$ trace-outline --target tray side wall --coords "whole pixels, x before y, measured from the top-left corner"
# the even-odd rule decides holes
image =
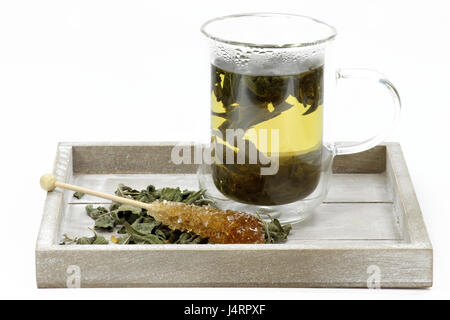
[[[402,220],[403,228],[408,234],[408,241],[424,248],[432,249],[432,247],[425,225],[422,214],[408,170],[402,151],[399,144],[392,143],[387,145],[387,171],[390,182],[390,186],[394,189],[393,192],[394,197],[393,201],[398,211],[402,212]]]
[[[55,191],[47,193],[47,197],[44,205],[44,209],[39,232],[36,244],[36,249],[47,247],[55,244],[56,240],[57,231],[60,224],[61,215],[65,201],[64,196],[64,191],[60,190],[55,190]],[[72,169],[72,147],[63,144],[59,144],[57,153],[55,159],[53,173],[58,180],[66,182],[70,177]]]
[[[420,288],[430,286],[432,280],[428,271],[430,255],[430,250],[404,250],[400,249],[384,250],[349,250],[282,250],[276,253],[272,250],[249,251],[245,250],[184,251],[125,251],[115,252],[101,251],[39,252],[37,257],[40,262],[37,270],[39,287],[66,287],[71,278],[70,266],[77,266],[80,271],[80,287],[213,287],[342,287],[367,288],[368,284],[377,285],[370,281],[379,279],[379,287],[384,288]],[[145,269],[141,266],[152,266]]]
[[[171,160],[171,156],[174,146],[173,144],[148,144],[146,145],[77,145],[73,146],[73,173],[77,174],[81,173],[86,174],[98,174],[109,173],[113,174],[124,173],[195,173],[197,168],[197,164],[174,164]],[[380,173],[385,171],[386,167],[386,147],[382,145],[358,154],[344,155],[336,156],[333,163],[333,173]],[[185,144],[176,144],[181,148],[190,153],[191,163],[194,163],[194,146]]]

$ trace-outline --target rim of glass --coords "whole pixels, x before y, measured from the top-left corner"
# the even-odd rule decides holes
[[[208,38],[212,40],[233,45],[252,47],[259,48],[287,48],[304,47],[318,45],[329,41],[334,39],[337,34],[337,30],[332,26],[322,21],[305,15],[285,13],[272,13],[270,12],[266,13],[260,12],[262,13],[247,13],[237,14],[222,16],[211,19],[207,21],[202,25],[200,29],[203,34]],[[266,17],[277,16],[281,16],[303,18],[307,19],[316,23],[324,25],[330,29],[330,35],[321,39],[312,42],[292,43],[288,43],[280,45],[267,43],[268,44],[263,44],[247,42],[242,42],[224,39],[219,37],[216,37],[205,31],[206,27],[212,23],[223,20],[235,18],[246,17],[255,17],[253,16]]]

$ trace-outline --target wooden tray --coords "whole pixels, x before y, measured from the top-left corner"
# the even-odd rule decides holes
[[[287,242],[282,244],[242,245],[83,245],[62,246],[58,244],[64,232],[76,236],[92,234],[87,228],[94,224],[84,211],[85,203],[102,203],[99,199],[86,196],[79,200],[75,199],[72,192],[57,190],[48,194],[36,247],[36,274],[38,287],[65,287],[73,284],[74,271],[78,272],[80,287],[134,287],[217,286],[238,287],[382,287],[409,288],[428,287],[432,285],[432,249],[399,143],[389,143],[359,154],[335,157],[332,181],[327,199],[308,220],[294,226]],[[59,143],[54,171],[59,180],[113,193],[118,183],[124,183],[140,189],[151,183],[157,186],[178,186],[197,189],[196,165],[175,165],[169,160],[173,144],[145,143],[110,144],[106,143]]]

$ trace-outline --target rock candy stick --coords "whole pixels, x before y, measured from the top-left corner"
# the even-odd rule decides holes
[[[212,243],[264,243],[265,238],[262,232],[263,222],[259,219],[247,213],[229,210],[224,211],[211,206],[199,206],[175,202],[165,201],[156,201],[147,205],[148,213],[156,219],[167,225],[172,229],[176,229],[195,233],[204,238],[208,238]]]

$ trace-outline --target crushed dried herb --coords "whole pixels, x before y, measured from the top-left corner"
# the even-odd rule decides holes
[[[72,195],[76,198],[79,199],[81,199],[85,194],[81,192],[76,192]]]
[[[94,220],[94,237],[89,237],[71,238],[65,234],[61,245],[76,244],[107,244],[110,242],[102,236],[97,234],[95,230],[114,233],[110,238],[111,242],[115,244],[163,244],[167,243],[176,244],[200,244],[209,243],[208,239],[202,238],[195,234],[178,230],[173,230],[159,221],[155,220],[152,216],[148,215],[146,210],[127,205],[116,203],[112,203],[108,208],[101,206],[94,207],[91,203],[85,207],[87,215]],[[167,188],[156,189],[152,184],[140,191],[124,185],[120,184],[115,192],[116,195],[129,198],[148,203],[158,200],[163,200],[181,202],[200,206],[205,205],[214,205],[213,201],[205,197],[205,190],[194,191],[177,188]],[[278,220],[272,218],[272,222],[265,222],[263,230],[265,235],[266,243],[277,243],[285,241],[291,228],[290,225],[281,226]]]
[[[110,242],[102,236],[97,234],[97,232],[91,229],[93,231],[94,235],[93,237],[89,237],[71,238],[65,234],[63,235],[64,239],[60,244],[64,245],[69,244],[78,244],[82,245],[89,244],[107,244]]]

